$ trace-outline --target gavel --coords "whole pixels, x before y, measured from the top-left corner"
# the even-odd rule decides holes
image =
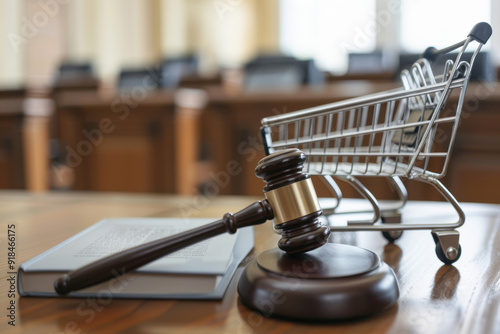
[[[310,175],[302,172],[306,158],[304,153],[297,149],[287,149],[270,155],[260,160],[255,170],[255,174],[265,182],[264,192],[266,199],[255,202],[242,210],[234,214],[226,213],[220,220],[170,236],[139,245],[113,254],[66,274],[55,281],[54,286],[55,290],[58,294],[63,295],[106,281],[134,270],[164,256],[196,243],[226,232],[234,235],[239,228],[260,224],[273,219],[275,232],[281,235],[277,246],[289,255],[298,254],[310,251],[325,244],[330,234],[329,226],[322,225],[318,218],[322,213]]]

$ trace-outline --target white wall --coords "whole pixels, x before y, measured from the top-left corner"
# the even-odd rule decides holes
[[[0,86],[5,87],[14,87],[23,85],[25,73],[26,45],[26,41],[23,37],[21,31],[21,17],[24,10],[24,3],[21,1],[14,1],[0,0],[0,60]]]

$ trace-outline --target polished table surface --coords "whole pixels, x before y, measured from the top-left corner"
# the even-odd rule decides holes
[[[226,211],[235,212],[254,201],[251,197],[222,197],[216,198],[84,193],[62,193],[34,194],[12,191],[0,191],[0,214],[2,227],[0,232],[1,258],[0,305],[2,312],[0,333],[272,333],[421,333],[498,333],[500,329],[500,205],[462,203],[467,218],[466,222],[459,230],[463,256],[452,266],[442,265],[435,255],[434,244],[429,231],[405,231],[396,244],[388,244],[379,232],[337,232],[333,234],[333,242],[352,244],[372,250],[393,268],[399,281],[401,295],[397,305],[372,316],[343,322],[309,323],[269,318],[247,309],[239,300],[236,289],[237,281],[245,264],[261,252],[275,246],[279,237],[273,233],[270,223],[255,227],[255,247],[237,272],[223,299],[219,301],[131,300],[101,300],[58,298],[30,298],[8,297],[7,237],[9,225],[15,225],[16,237],[16,269],[19,264],[54,246],[85,228],[106,217],[221,217]],[[425,221],[438,223],[455,221],[455,215],[445,202],[409,202],[405,208],[403,218],[405,222]],[[15,304],[15,327],[8,324],[7,308],[12,299]],[[339,216],[332,219],[340,221],[343,217]]]

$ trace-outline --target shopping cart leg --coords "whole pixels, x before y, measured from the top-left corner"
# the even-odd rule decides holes
[[[334,196],[337,200],[335,204],[333,206],[323,207],[322,206],[323,214],[326,215],[331,215],[335,213],[335,211],[338,207],[343,197],[341,189],[330,175],[322,175],[321,179],[325,182]]]
[[[443,197],[445,199],[452,205],[456,212],[458,216],[458,221],[455,223],[447,225],[447,229],[455,229],[462,226],[465,221],[465,214],[460,206],[458,202],[448,189],[437,179],[426,175],[420,175],[414,179],[416,180],[430,184],[436,188]]]
[[[382,222],[387,223],[401,223],[401,216],[400,209],[402,209],[408,200],[408,194],[406,189],[403,183],[400,178],[396,176],[393,176],[388,178],[389,183],[396,192],[398,196],[398,202],[387,205],[380,200],[381,210],[381,216]]]
[[[406,189],[400,178],[396,176],[393,176],[388,178],[390,184],[398,194],[399,200],[398,202],[389,206],[381,202],[382,209],[381,210],[381,217],[382,223],[391,224],[400,224],[402,221],[402,215],[400,209],[404,207],[408,199],[408,194]],[[403,235],[403,231],[399,230],[393,230],[389,231],[382,231],[383,237],[391,243],[398,239]]]
[[[351,184],[351,186],[367,200],[369,201],[372,206],[374,213],[374,217],[370,220],[352,220],[347,222],[348,225],[372,225],[379,221],[381,216],[381,212],[380,207],[376,198],[359,180],[354,177],[350,175],[344,176],[335,176],[339,179]]]
[[[446,230],[436,230],[432,231],[432,236],[436,245],[436,256],[445,264],[451,264],[457,261],[461,255],[461,247],[459,243],[459,232],[453,229],[457,228],[463,225],[465,221],[465,214],[456,199],[440,181],[432,177],[424,175],[422,175],[414,179],[433,185],[439,192],[455,209],[458,215],[458,222],[449,225]]]

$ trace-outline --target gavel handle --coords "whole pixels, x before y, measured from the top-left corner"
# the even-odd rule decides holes
[[[161,257],[186,247],[204,240],[226,232],[234,234],[238,228],[254,225],[261,224],[274,217],[273,211],[271,206],[267,200],[262,200],[254,203],[242,210],[234,214],[226,213],[222,219],[193,229],[160,239],[128,249],[122,251],[103,258],[71,272],[56,280],[54,284],[55,291],[61,295],[69,294],[69,292],[79,290],[111,279],[129,272],[149,263]]]

